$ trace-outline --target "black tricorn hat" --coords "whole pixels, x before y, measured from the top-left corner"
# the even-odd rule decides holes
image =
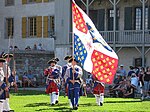
[[[0,58],[0,62],[5,62],[5,59],[4,58]]]
[[[70,55],[68,55],[64,57],[64,60],[67,60],[73,57]]]
[[[54,58],[54,60],[56,60],[57,63],[59,60],[59,58]]]
[[[53,63],[57,63],[58,62],[54,59],[52,59],[47,62],[49,64]]]
[[[70,64],[73,60],[78,63],[78,61],[74,58],[70,58],[69,61]]]
[[[130,69],[134,69],[134,67],[133,66],[129,66]]]
[[[4,53],[2,56],[4,59],[8,57],[11,58],[13,57],[13,54]]]

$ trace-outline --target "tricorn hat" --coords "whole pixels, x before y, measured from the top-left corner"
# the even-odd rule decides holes
[[[70,58],[69,61],[70,64],[73,60],[78,63],[78,61],[74,58]]]
[[[53,63],[57,63],[58,62],[54,59],[52,59],[47,62],[49,64]]]
[[[56,60],[57,63],[59,60],[59,58],[54,58],[54,60]]]
[[[0,58],[0,62],[5,62],[5,59],[4,58]]]
[[[64,57],[64,60],[67,60],[73,57],[70,55],[68,55]]]
[[[13,57],[13,54],[4,53],[2,56],[4,59],[8,57],[11,58]]]

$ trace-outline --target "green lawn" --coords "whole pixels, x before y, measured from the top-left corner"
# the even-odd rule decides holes
[[[52,107],[49,103],[50,102],[49,98],[50,97],[43,92],[33,91],[27,91],[23,90],[25,91],[20,91],[17,93],[11,93],[10,104],[11,108],[15,110],[15,112],[65,112],[76,111],[69,108],[69,105],[67,97],[61,96],[59,98],[59,104]],[[79,110],[78,108],[77,112],[116,112],[150,112],[150,101],[145,101],[141,102],[140,99],[132,99],[114,98],[105,98],[105,101],[103,106],[101,107],[96,105],[95,100],[95,99],[93,96],[89,97],[84,97],[84,96],[80,98],[79,105]]]

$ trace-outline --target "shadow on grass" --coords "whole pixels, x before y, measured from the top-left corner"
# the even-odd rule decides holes
[[[23,107],[33,107],[46,106],[50,106],[50,104],[48,103],[31,103],[33,104],[28,104]]]
[[[72,109],[64,107],[59,107],[55,108],[51,108],[39,109],[35,111],[40,111],[40,112],[45,110],[49,111],[54,110],[54,111],[67,112],[72,112]]]
[[[41,95],[46,93],[42,91],[30,90],[20,90],[17,92],[11,91],[11,95],[12,94],[15,96],[19,96],[32,95]]]
[[[139,100],[134,100],[132,101],[107,101],[104,103],[133,103],[136,102],[134,103],[139,102],[143,102]]]
[[[68,106],[68,103],[62,103],[52,106],[48,103],[46,102],[42,103],[34,103],[25,105],[24,107],[36,107],[45,106],[50,108],[45,108],[36,110],[36,111],[40,111],[49,110],[50,111],[51,110],[55,110],[63,112],[63,111],[67,112],[71,112],[72,109],[66,107],[67,104]]]
[[[48,106],[49,108],[49,106],[53,107],[64,106],[68,105],[68,103],[60,103],[53,106],[52,106],[47,102],[43,102],[45,103],[34,103],[25,105],[24,107],[35,107],[44,106]]]

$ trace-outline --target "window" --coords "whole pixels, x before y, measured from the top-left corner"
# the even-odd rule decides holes
[[[108,30],[111,30],[109,31],[113,30],[113,26],[114,14],[114,10],[112,9],[108,9]],[[118,30],[119,24],[119,9],[116,9],[116,30]]]
[[[141,30],[142,28],[142,10],[140,8],[136,8],[136,12],[135,17],[136,15],[135,19],[136,23],[135,24],[135,29],[137,30]]]
[[[33,3],[37,1],[35,0],[28,0],[29,3]]]
[[[14,19],[12,18],[6,18],[6,38],[10,38],[11,37],[12,38],[13,37],[14,29]]]
[[[137,30],[141,30],[142,28],[142,8],[135,8],[135,29]],[[148,29],[148,8],[145,8],[145,29]]]
[[[5,6],[10,6],[14,5],[14,0],[5,0]]]
[[[43,26],[44,24],[43,29],[43,37],[50,37],[54,35],[55,27],[55,23],[54,25],[55,20],[54,16],[44,16],[43,19]]]
[[[37,32],[36,27],[36,17],[29,17],[28,20],[28,36],[33,37],[37,35],[37,33],[36,30]]]
[[[36,37],[53,37],[55,29],[55,23],[54,25],[55,20],[54,16],[37,16],[35,17],[22,17],[22,38],[24,38],[31,37],[29,38]],[[42,26],[43,23],[43,28]],[[42,34],[43,32],[43,36]]]

